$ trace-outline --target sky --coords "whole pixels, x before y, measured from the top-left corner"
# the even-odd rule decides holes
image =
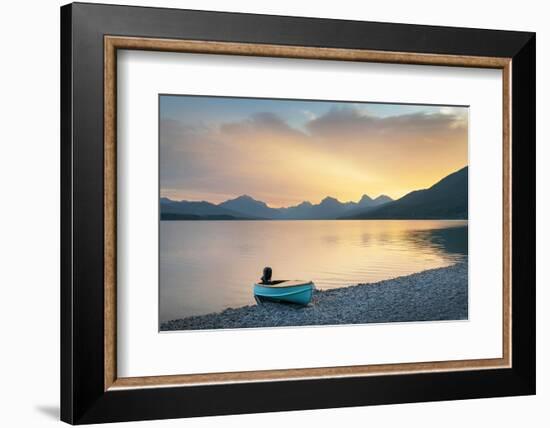
[[[266,99],[226,97],[160,95],[160,195],[175,200],[204,200],[217,203],[245,194],[265,202],[272,207],[291,206],[306,200],[316,204],[328,195],[343,202],[358,201],[364,193],[374,198],[384,194],[396,199],[411,191],[429,187],[447,175],[468,164],[468,107]]]

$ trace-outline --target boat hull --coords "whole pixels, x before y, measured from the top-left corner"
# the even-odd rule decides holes
[[[275,287],[267,285],[257,284],[254,285],[254,295],[257,301],[261,302],[264,301],[268,301],[290,303],[301,305],[307,305],[311,301],[315,287],[313,283],[311,282],[299,285],[287,286],[279,286]]]

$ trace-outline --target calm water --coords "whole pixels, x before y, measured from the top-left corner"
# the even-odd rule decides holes
[[[355,221],[309,220],[305,221],[162,221],[160,227],[160,321],[220,311],[228,307],[235,307],[255,303],[252,293],[252,284],[260,277],[264,266],[272,266],[274,278],[313,280],[318,288],[326,289],[382,280],[438,267],[450,265],[467,257],[467,221],[417,220],[359,220]]]

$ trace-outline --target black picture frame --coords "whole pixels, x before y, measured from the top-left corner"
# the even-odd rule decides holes
[[[61,420],[73,424],[78,424],[339,407],[535,394],[535,122],[535,33],[291,17],[75,3],[61,7]],[[104,35],[109,35],[357,49],[437,54],[502,57],[512,58],[512,266],[512,368],[442,372],[356,377],[119,390],[104,390],[104,241],[104,162],[103,139]]]

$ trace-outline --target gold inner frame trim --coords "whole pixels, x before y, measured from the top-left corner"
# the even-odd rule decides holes
[[[312,47],[224,42],[105,36],[104,41],[104,390],[145,388],[270,381],[284,381],[319,378],[358,377],[362,376],[506,368],[511,367],[511,268],[511,186],[512,182],[511,145],[511,58],[429,54]],[[334,367],[273,370],[121,378],[117,377],[116,251],[117,221],[116,198],[117,181],[116,154],[116,127],[117,49],[270,57],[407,64],[487,68],[501,69],[503,85],[503,287],[503,320],[502,324],[503,344],[502,358],[391,364],[365,365]]]

